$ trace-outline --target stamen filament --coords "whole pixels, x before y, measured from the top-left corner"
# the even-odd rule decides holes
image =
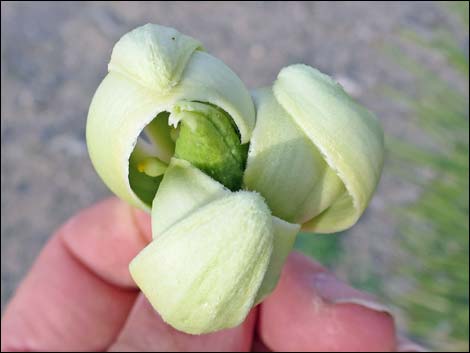
[[[156,177],[161,175],[164,174],[168,166],[167,164],[163,162],[159,159],[155,157],[148,157],[137,164],[137,170],[142,173],[144,173],[149,176],[152,177]]]

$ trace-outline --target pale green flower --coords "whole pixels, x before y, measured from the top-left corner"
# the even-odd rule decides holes
[[[93,165],[108,187],[123,200],[151,213],[153,241],[130,263],[130,272],[139,287],[164,320],[177,329],[194,334],[206,333],[240,325],[252,307],[263,300],[275,288],[284,262],[292,247],[301,225],[308,230],[331,232],[351,226],[366,208],[378,181],[382,166],[383,144],[380,126],[372,115],[353,101],[328,77],[309,67],[298,65],[283,69],[273,87],[255,91],[253,100],[240,79],[219,60],[204,52],[199,42],[170,28],[150,24],[138,28],[123,36],[114,47],[108,72],[93,98],[87,121],[87,143]]]

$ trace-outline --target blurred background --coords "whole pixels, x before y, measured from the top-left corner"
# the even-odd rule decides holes
[[[469,229],[468,210],[469,124],[468,105],[469,11],[468,2],[334,3],[261,2],[245,3],[27,3],[1,2],[1,311],[53,230],[77,211],[111,194],[93,171],[87,153],[84,136],[87,112],[93,94],[105,74],[113,44],[126,32],[148,22],[171,26],[200,40],[208,51],[228,64],[250,88],[271,84],[282,67],[300,62],[314,66],[338,80],[351,95],[377,114],[383,124],[386,135],[387,151],[384,173],[376,195],[360,222],[349,231],[336,235],[300,234],[295,247],[325,263],[342,278],[375,293],[393,307],[400,329],[433,350],[468,350],[469,318]]]

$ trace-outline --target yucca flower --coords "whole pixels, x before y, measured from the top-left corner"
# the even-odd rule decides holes
[[[204,51],[199,42],[170,28],[147,24],[124,35],[114,47],[106,76],[94,96],[87,120],[87,143],[92,162],[99,175],[113,192],[127,202],[151,213],[153,240],[130,264],[130,272],[139,287],[165,321],[179,330],[194,334],[207,333],[239,325],[253,306],[262,301],[276,286],[282,267],[300,228],[317,232],[334,232],[352,226],[366,208],[379,180],[383,161],[383,133],[375,117],[349,97],[337,83],[313,68],[303,65],[294,65],[283,69],[272,87],[257,90],[251,95],[235,73],[219,60]]]

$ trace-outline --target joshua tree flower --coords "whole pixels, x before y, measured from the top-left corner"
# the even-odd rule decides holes
[[[383,144],[381,129],[374,117],[345,94],[341,87],[326,76],[309,67],[297,65],[283,69],[273,87],[255,91],[253,100],[240,79],[221,61],[204,52],[199,42],[172,29],[155,25],[144,25],[124,35],[114,47],[108,73],[93,98],[87,121],[87,144],[94,167],[111,190],[128,203],[151,212],[153,240],[130,264],[130,272],[139,287],[164,320],[176,328],[196,335],[239,325],[253,306],[263,300],[276,286],[282,267],[301,226],[308,230],[330,232],[346,228],[355,223],[368,204],[379,178],[382,166]]]

